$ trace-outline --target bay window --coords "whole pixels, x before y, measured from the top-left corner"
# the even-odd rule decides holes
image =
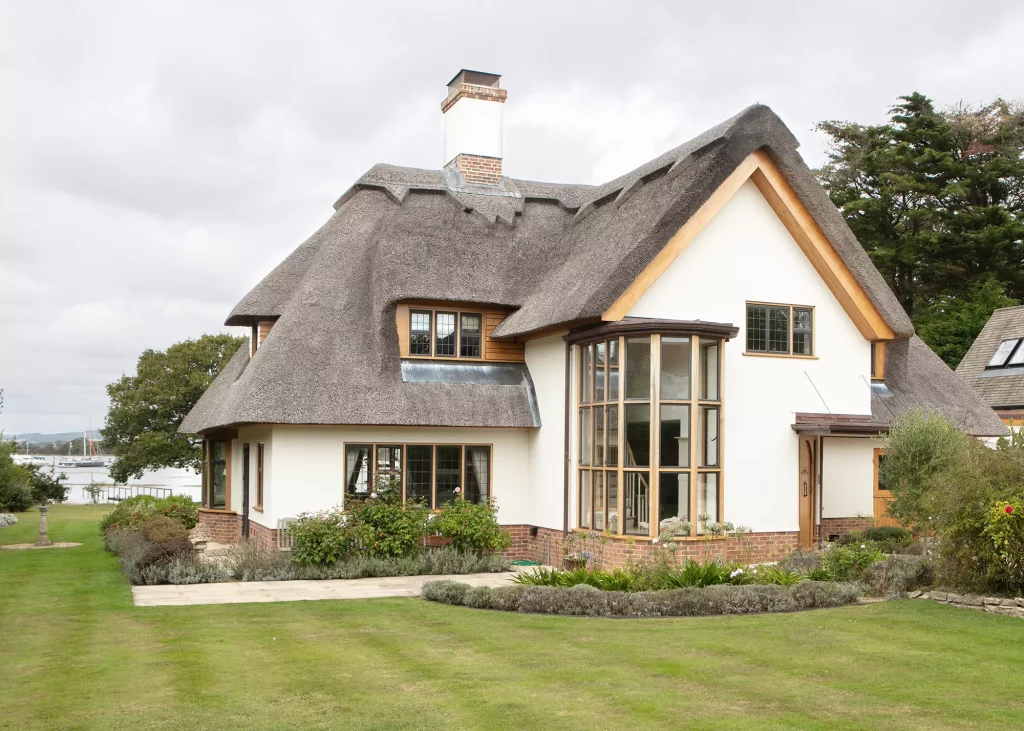
[[[204,439],[203,444],[202,506],[207,509],[222,510],[228,509],[228,479],[230,456],[230,441],[222,439]]]
[[[589,341],[581,334],[576,349],[578,402],[577,467],[577,526],[621,536],[657,537],[664,527],[683,521],[693,524],[692,536],[700,530],[698,515],[706,515],[709,523],[720,521],[722,497],[721,400],[721,356],[725,338],[736,332],[728,326],[715,326],[721,330],[669,333],[643,332],[632,334],[622,326],[619,334]]]

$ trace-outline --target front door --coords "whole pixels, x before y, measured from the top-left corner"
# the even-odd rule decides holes
[[[880,468],[884,455],[883,449],[875,448],[873,452],[874,463],[873,496],[873,514],[875,526],[899,526],[898,522],[888,515],[888,507],[893,498],[892,494],[886,487],[880,473]]]
[[[249,536],[249,513],[250,491],[249,487],[250,479],[250,447],[249,443],[243,443],[243,450],[242,494],[242,538],[246,540]]]
[[[798,498],[799,510],[799,548],[809,551],[813,546],[814,514],[815,501],[816,468],[815,437],[800,435],[799,440],[799,494]]]

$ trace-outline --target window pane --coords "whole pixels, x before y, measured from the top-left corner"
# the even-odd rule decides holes
[[[596,469],[592,474],[591,478],[593,485],[593,500],[594,506],[593,521],[594,529],[600,531],[604,530],[605,525],[606,507],[604,487],[604,480],[605,472]]]
[[[613,405],[607,407],[606,412],[607,447],[605,455],[606,459],[605,462],[607,466],[618,466],[618,438],[619,434],[618,425],[618,406]]]
[[[626,444],[625,465],[630,466],[648,466],[650,462],[650,404],[626,404],[625,409],[625,422]]]
[[[618,339],[607,341],[608,373],[607,398],[610,401],[617,401],[619,396],[619,369],[618,346]]]
[[[482,319],[480,314],[460,314],[460,356],[468,358],[477,358],[481,357],[481,325]]]
[[[812,355],[812,310],[808,308],[793,308],[793,354],[804,355]]]
[[[613,471],[607,471],[605,474],[606,494],[605,502],[606,506],[607,518],[605,530],[614,533],[618,533],[618,473]]]
[[[877,344],[872,341],[870,348],[870,378],[877,378]]]
[[[579,493],[579,526],[582,528],[590,528],[592,524],[591,520],[592,516],[592,496],[590,482],[590,475],[589,471],[583,470],[579,472],[579,481],[578,485]]]
[[[348,445],[346,449],[346,496],[365,497],[369,494],[370,445]]]
[[[430,355],[431,320],[432,316],[431,312],[414,311],[410,313],[410,355]]]
[[[690,473],[661,472],[660,476],[659,495],[659,533],[670,528],[673,520],[689,521],[690,492],[689,487]]]
[[[585,407],[580,410],[579,433],[579,449],[578,456],[580,465],[588,465],[591,463],[592,447],[592,429],[590,407]]]
[[[435,350],[435,355],[439,357],[454,357],[456,354],[456,344],[455,340],[456,324],[456,317],[455,313],[447,313],[437,312],[436,317]]]
[[[748,305],[747,310],[747,317],[746,350],[752,352],[766,352],[768,348],[767,343],[767,307],[759,305]]]
[[[709,523],[719,523],[718,504],[718,473],[701,473],[698,478],[698,515],[707,515]],[[703,533],[703,526],[698,524],[698,533]]]
[[[257,485],[256,501],[258,506],[263,506],[264,482],[265,446],[262,442],[257,445],[257,472],[256,487]]]
[[[1019,341],[1018,339],[1012,339],[1008,340],[1004,340],[1000,343],[986,367],[1000,367],[1004,366],[1010,354]]]
[[[627,472],[623,473],[625,483],[624,528],[625,533],[631,535],[649,535],[650,531],[649,514],[650,502],[649,472]]]
[[[1024,364],[1024,345],[1016,349],[1012,354],[1008,361],[1008,365],[1020,365]]]
[[[210,465],[210,493],[209,508],[226,508],[226,466],[227,443],[223,441],[212,441],[210,445],[211,460]]]
[[[406,501],[411,502],[419,502],[429,506],[431,494],[431,482],[433,455],[433,448],[428,445],[412,445],[408,447],[406,479]]]
[[[487,502],[489,495],[490,461],[490,447],[484,446],[466,446],[465,451],[466,466],[465,471],[465,487],[463,498],[474,503],[482,503]]]
[[[374,490],[393,489],[397,492],[401,490],[402,446],[377,446],[374,478]]]
[[[690,443],[689,436],[690,422],[690,407],[686,405],[673,405],[667,404],[661,406],[660,413],[660,460],[661,466],[684,467],[689,467]]]
[[[689,338],[683,338],[663,336],[661,340],[661,351],[660,398],[664,400],[688,400],[690,396],[690,379],[691,345]]]
[[[638,337],[636,338],[626,338],[626,370],[625,399],[646,399],[650,397],[651,342],[649,337]]]
[[[701,467],[717,467],[719,462],[719,436],[718,432],[719,422],[719,411],[717,407],[702,407],[700,411],[701,431]]]
[[[226,441],[210,441],[210,459],[213,461],[222,461],[226,459]]]
[[[769,314],[768,343],[768,351],[774,353],[789,353],[789,323],[790,311],[788,307],[769,307]]]
[[[581,347],[581,352],[580,399],[581,403],[590,403],[592,390],[592,345],[587,345]]]
[[[593,464],[596,466],[604,466],[605,449],[604,445],[605,435],[605,408],[600,406],[596,406],[592,408],[594,424],[594,459]]]
[[[884,465],[885,455],[880,454],[877,458],[876,475],[877,473],[877,489],[880,491],[888,491],[889,489],[886,484],[884,478],[883,463]]]
[[[702,341],[700,347],[701,389],[700,398],[715,401],[720,400],[719,389],[720,373],[719,350],[719,343],[715,341]]]
[[[595,362],[594,383],[594,400],[602,403],[605,399],[605,364],[606,344],[603,342],[594,344],[594,358]]]
[[[456,496],[455,489],[460,487],[461,456],[462,448],[458,446],[436,446],[436,508],[439,508],[446,503],[455,501]]]

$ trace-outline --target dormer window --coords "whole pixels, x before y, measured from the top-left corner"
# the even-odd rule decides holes
[[[1006,368],[1016,366],[1024,366],[1024,345],[1022,345],[1022,338],[1014,338],[1001,341],[992,357],[988,363],[985,369],[995,369]]]
[[[410,355],[429,356],[431,352],[431,337],[433,313],[429,311],[414,311],[410,312]]]
[[[483,340],[483,313],[458,311],[410,308],[408,312],[409,323],[408,338],[408,355],[412,357],[430,357],[444,359],[481,359]]]

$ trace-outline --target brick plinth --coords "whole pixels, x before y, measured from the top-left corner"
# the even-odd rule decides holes
[[[502,158],[463,154],[459,154],[445,167],[457,169],[469,184],[496,185],[502,180]]]
[[[198,516],[198,523],[203,526],[210,541],[221,544],[236,544],[241,538],[241,517],[237,513],[231,512],[200,510]]]
[[[679,559],[690,557],[700,559],[715,558],[728,562],[756,563],[778,561],[797,548],[799,533],[792,532],[754,533],[738,538],[719,539],[707,541],[697,540],[679,541],[674,556]],[[625,538],[583,538],[581,533],[580,538],[570,550],[588,550],[593,556],[590,567],[621,568],[632,562],[651,561],[668,552],[662,545],[643,540],[630,541]],[[532,527],[527,525],[507,525],[502,527],[512,536],[512,545],[504,554],[511,560],[532,560],[544,564],[559,566],[566,551],[564,534],[560,530],[536,527],[536,536],[532,535]]]
[[[277,550],[278,544],[277,529],[268,528],[250,519],[249,526],[249,540],[263,548],[269,550]]]
[[[862,531],[874,526],[874,520],[869,517],[844,517],[842,518],[822,518],[820,522],[819,532],[822,540],[828,540],[830,536],[840,536],[851,532]]]

